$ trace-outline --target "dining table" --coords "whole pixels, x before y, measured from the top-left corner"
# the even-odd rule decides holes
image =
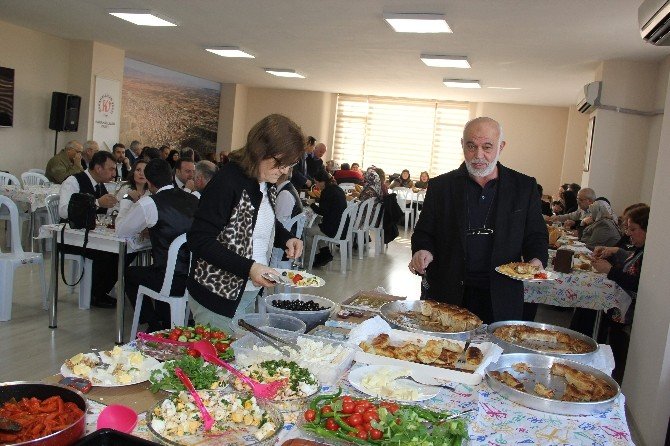
[[[30,216],[30,242],[31,250],[33,250],[35,217],[36,212],[46,207],[46,198],[50,195],[60,193],[61,184],[49,184],[47,185],[26,185],[23,187],[15,185],[0,185],[0,195],[6,196],[17,203],[25,203],[29,206]]]
[[[115,343],[119,345],[123,344],[124,319],[125,301],[124,297],[126,258],[126,254],[145,252],[151,250],[151,243],[149,239],[139,234],[130,238],[118,237],[114,230],[100,224],[94,229],[88,232],[88,238],[87,249],[103,251],[118,254],[118,268],[116,288],[117,303],[116,308],[116,324]],[[64,224],[41,225],[38,238],[52,238],[51,271],[49,305],[49,328],[57,329],[57,316],[59,269],[59,243],[71,246],[82,247],[85,239],[86,231],[82,229],[73,229]]]

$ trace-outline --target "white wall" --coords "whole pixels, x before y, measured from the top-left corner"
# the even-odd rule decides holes
[[[560,184],[571,183],[581,184],[582,178],[584,159],[587,137],[587,132],[589,120],[589,115],[578,112],[576,106],[572,106],[569,110],[567,124],[563,162],[561,172]],[[552,190],[552,195],[557,193],[557,190]]]
[[[249,87],[247,97],[246,132],[257,122],[271,113],[278,113],[283,114],[295,121],[302,129],[306,136],[311,135],[320,141],[324,141],[330,149],[332,145],[332,130],[334,123],[332,110],[336,105],[336,95],[324,92],[272,89]]]
[[[0,169],[9,171],[17,176],[31,168],[45,168],[47,161],[53,154],[55,132],[48,128],[51,98],[52,91],[67,91],[68,87],[70,42],[65,40],[0,21],[0,65],[15,69],[14,128],[0,128]],[[65,134],[60,133],[59,138],[59,150],[64,144]]]
[[[626,206],[640,201],[642,194],[642,180],[645,175],[645,163],[650,142],[650,131],[653,118],[601,109],[595,112],[596,119],[591,158],[591,170],[582,183],[594,189],[596,194],[608,196],[616,212],[621,212]],[[654,109],[658,69],[658,64],[626,60],[609,60],[602,63],[596,79],[602,79],[602,104],[646,111]]]
[[[668,291],[670,287],[670,274],[668,274],[668,254],[670,250],[670,238],[667,234],[667,223],[670,219],[670,201],[668,195],[670,184],[670,113],[666,113],[663,117],[651,202],[651,212],[645,247],[644,262],[639,287],[626,368],[622,389],[627,398],[627,404],[631,414],[631,418],[637,427],[646,445],[660,445],[664,443],[670,412],[670,306],[668,302]],[[665,94],[665,109],[670,111],[670,95]]]
[[[563,164],[568,118],[568,107],[548,107],[525,105],[489,103],[479,103],[476,109],[476,116],[487,116],[495,119],[501,123],[507,143],[501,155],[501,162],[506,166],[536,178],[538,183],[542,185],[546,194],[551,194],[558,189],[561,178],[561,171]]]

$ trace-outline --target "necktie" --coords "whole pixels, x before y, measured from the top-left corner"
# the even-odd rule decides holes
[[[96,184],[95,189],[95,194],[96,198],[100,198],[102,195],[102,188],[101,184]]]

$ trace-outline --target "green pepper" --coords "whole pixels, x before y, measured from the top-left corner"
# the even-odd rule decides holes
[[[337,412],[333,412],[335,421],[340,427],[348,432],[358,432],[358,429],[355,428],[349,425],[343,420],[342,419]]]
[[[341,431],[334,431],[335,435],[339,438],[357,444],[367,446],[371,445],[368,441],[349,435]]]
[[[342,394],[342,389],[340,386],[335,394],[330,394],[320,395],[314,398],[310,404],[310,409],[315,410],[316,413],[314,422],[318,424],[321,420],[321,413],[318,407],[318,403],[322,401],[331,401],[337,398]]]

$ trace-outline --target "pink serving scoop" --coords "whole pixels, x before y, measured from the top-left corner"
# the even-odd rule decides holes
[[[269,399],[273,399],[277,394],[279,390],[287,384],[287,380],[286,379],[266,384],[258,382],[245,375],[228,363],[222,360],[210,352],[200,351],[202,357],[206,361],[224,368],[250,386],[255,397]]]
[[[193,398],[196,405],[200,411],[202,415],[204,423],[204,427],[205,431],[210,431],[214,424],[214,420],[203,404],[202,400],[193,385],[188,376],[183,372],[181,368],[175,367],[174,371],[176,375],[186,387]]]
[[[209,347],[210,345],[213,350],[212,354],[217,355],[216,349],[211,342],[205,340],[201,340],[194,342],[186,342],[178,341],[152,335],[142,332],[137,332],[137,338],[150,342],[169,344],[191,348],[195,349],[201,353],[204,351],[209,352],[211,351]]]

